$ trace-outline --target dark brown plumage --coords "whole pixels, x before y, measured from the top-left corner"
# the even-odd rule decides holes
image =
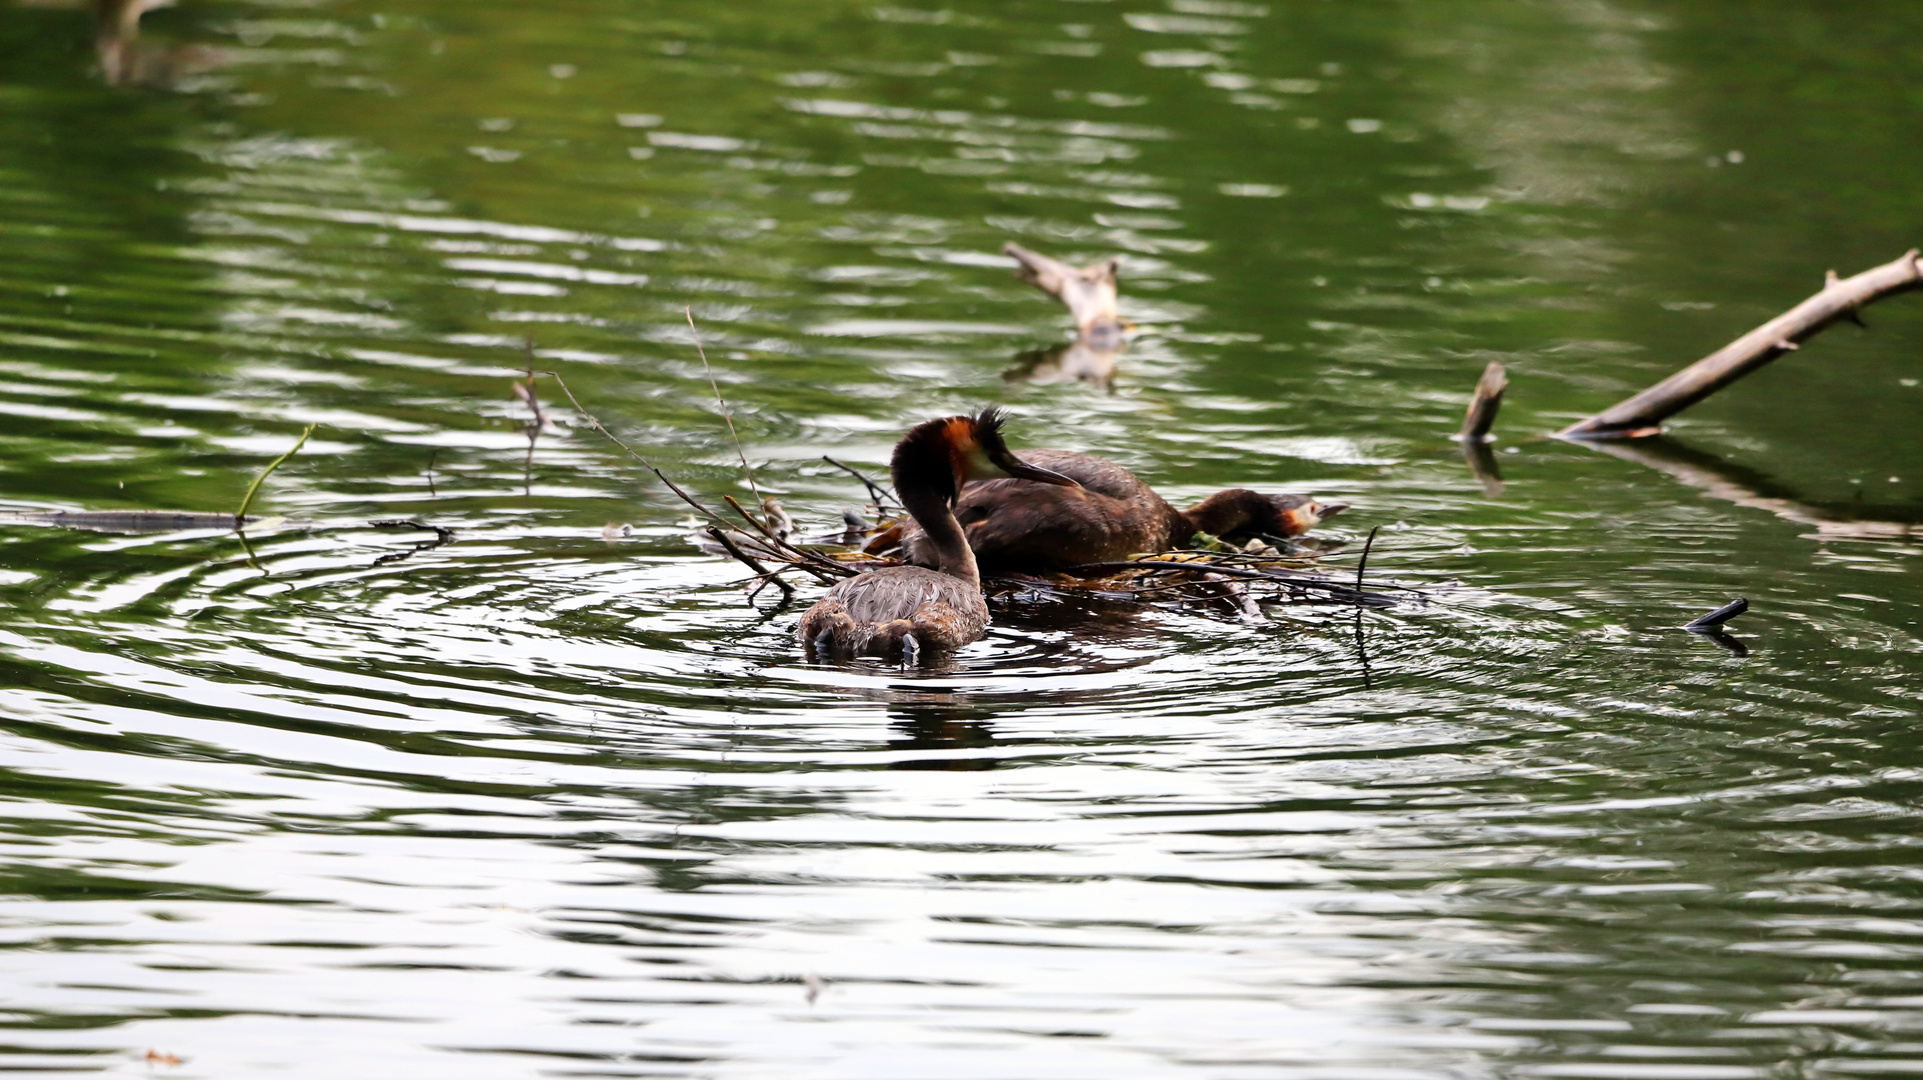
[[[1270,496],[1246,489],[1229,489],[1210,496],[1186,511],[1177,510],[1132,473],[1113,462],[1072,451],[1038,450],[1026,452],[1025,460],[1079,482],[1075,489],[1044,485],[1017,479],[993,480],[967,487],[953,511],[982,570],[1045,573],[1081,564],[1120,560],[1137,553],[1170,549],[1188,544],[1197,534],[1298,536],[1347,507],[1299,495]],[[926,533],[912,532],[903,540],[909,563],[930,566],[932,555]]]
[[[899,655],[911,663],[925,653],[945,652],[981,638],[989,622],[976,560],[954,515],[953,507],[965,481],[1020,477],[1039,486],[1074,486],[1076,481],[1016,458],[1001,438],[1002,414],[991,408],[974,417],[957,416],[926,422],[910,430],[895,447],[890,469],[898,497],[919,526],[925,565],[876,569],[839,583],[804,613],[796,633],[803,646],[817,655]]]

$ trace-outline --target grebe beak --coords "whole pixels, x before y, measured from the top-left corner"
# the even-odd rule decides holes
[[[1061,486],[1081,487],[1080,483],[1065,475],[1034,465],[1011,456],[996,463],[1010,477]]]
[[[1335,503],[1315,503],[1317,514],[1320,520],[1326,520],[1350,508],[1349,504]]]

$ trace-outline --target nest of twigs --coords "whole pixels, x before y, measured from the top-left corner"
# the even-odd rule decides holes
[[[1263,604],[1312,605],[1381,608],[1423,599],[1416,589],[1379,583],[1365,589],[1364,577],[1375,534],[1372,529],[1351,580],[1337,579],[1322,565],[1323,558],[1339,552],[1341,546],[1257,537],[1240,547],[1214,537],[1198,537],[1195,548],[1138,554],[1127,560],[1074,566],[1047,577],[1021,574],[984,574],[984,587],[991,593],[1023,593],[1157,605],[1225,606],[1241,617],[1260,618]],[[739,561],[755,573],[750,600],[771,584],[792,599],[794,586],[781,575],[800,574],[828,584],[872,568],[901,564],[901,539],[908,519],[883,489],[846,464],[824,459],[862,480],[872,498],[866,512],[846,511],[842,533],[804,537],[773,497],[764,499],[759,516],[732,498],[723,497],[744,528],[689,501],[717,522],[703,528],[709,542],[702,545]]]

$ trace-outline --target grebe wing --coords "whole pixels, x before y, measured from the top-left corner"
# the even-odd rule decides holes
[[[1087,489],[1113,498],[1131,502],[1141,500],[1162,503],[1161,497],[1130,471],[1111,461],[1078,452],[1053,449],[1039,449],[1023,451],[1024,460],[1070,477]]]
[[[1170,510],[1159,499],[1153,503],[1120,500],[1091,491],[1026,484],[1003,499],[986,490],[978,500],[970,489],[956,514],[982,568],[1035,572],[1084,563],[1117,560],[1135,552],[1160,549],[1168,544]]]

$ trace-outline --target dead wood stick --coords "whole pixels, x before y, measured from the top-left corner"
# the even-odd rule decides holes
[[[1355,591],[1359,594],[1363,594],[1364,577],[1368,558],[1380,526],[1372,527],[1367,538],[1359,560],[1356,575]]]
[[[710,526],[706,530],[731,556],[751,569],[765,582],[772,581],[782,592],[785,600],[794,596],[794,587],[758,561],[741,550],[721,529]]]
[[[1220,597],[1234,606],[1243,617],[1253,620],[1261,620],[1261,610],[1249,593],[1247,586],[1241,582],[1213,572],[1202,574],[1204,581],[1217,586],[1220,591]]]
[[[1661,421],[1685,409],[1783,354],[1839,319],[1854,318],[1859,308],[1883,297],[1923,286],[1923,269],[1915,248],[1893,261],[1842,280],[1831,274],[1820,292],[1707,357],[1634,396],[1559,432],[1559,437],[1571,439],[1615,439],[1657,434]]]
[[[1486,367],[1475,388],[1457,438],[1464,443],[1485,443],[1491,441],[1490,433],[1496,420],[1507,384],[1504,366],[1499,362],[1491,361]]]

